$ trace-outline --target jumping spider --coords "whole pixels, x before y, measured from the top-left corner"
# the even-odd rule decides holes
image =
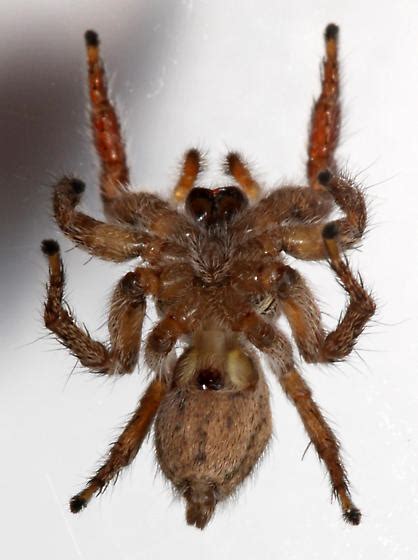
[[[95,340],[77,322],[64,301],[64,270],[57,241],[45,240],[41,246],[49,261],[49,280],[44,314],[45,324],[85,367],[98,374],[117,375],[131,372],[137,364],[147,295],[153,297],[160,317],[146,341],[145,359],[154,375],[131,418],[101,466],[82,491],[70,500],[70,510],[75,513],[86,506],[94,494],[102,492],[134,458],[155,421],[155,447],[160,468],[186,502],[186,522],[203,529],[211,518],[218,502],[230,497],[250,473],[265,449],[272,432],[268,390],[256,351],[265,354],[273,372],[285,393],[296,407],[310,440],[329,471],[333,493],[340,503],[345,521],[357,526],[362,515],[352,502],[337,440],[312,397],[311,391],[294,365],[291,344],[275,324],[280,314],[285,315],[303,359],[310,363],[335,362],[346,358],[375,310],[375,303],[360,281],[355,278],[340,251],[349,249],[361,240],[366,224],[366,205],[361,189],[339,172],[334,159],[340,127],[339,78],[337,56],[338,27],[331,23],[325,30],[326,55],[323,62],[322,91],[312,110],[308,151],[307,176],[309,186],[284,186],[263,195],[248,167],[236,152],[226,155],[225,170],[240,185],[211,189],[194,186],[204,160],[195,148],[187,152],[171,203],[153,194],[131,191],[124,147],[117,115],[108,98],[104,68],[99,56],[99,41],[96,32],[86,31],[92,133],[101,165],[100,190],[107,222],[102,222],[76,210],[85,186],[79,179],[63,177],[54,188],[53,205],[56,222],[69,239],[94,256],[117,263],[140,257],[142,263],[118,281],[111,300],[108,325],[110,337],[108,345]],[[350,300],[334,331],[326,333],[315,298],[301,275],[286,263],[285,253],[304,260],[328,260]],[[326,223],[326,219],[337,206],[343,217]],[[176,358],[175,347],[180,340],[188,346]]]

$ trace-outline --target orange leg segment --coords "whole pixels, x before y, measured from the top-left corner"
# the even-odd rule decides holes
[[[150,428],[156,413],[163,398],[166,392],[166,384],[162,381],[157,379],[151,382],[141,400],[137,409],[129,422],[117,440],[113,445],[106,460],[102,466],[90,480],[84,490],[71,498],[70,503],[70,508],[73,513],[77,513],[86,506],[94,494],[103,492],[111,481],[117,477],[122,469],[130,464],[137,454]]]
[[[93,31],[89,30],[85,34],[87,53],[89,91],[91,103],[91,124],[96,148],[101,164],[101,179],[100,183],[101,193],[104,205],[126,190],[126,186],[129,182],[129,173],[127,165],[124,145],[121,134],[120,126],[116,112],[108,97],[106,79],[104,67],[99,55],[99,42],[98,35]]]
[[[325,31],[326,56],[323,63],[322,88],[320,96],[313,107],[309,140],[307,170],[308,180],[311,187],[317,190],[323,189],[317,179],[318,173],[325,169],[335,170],[334,153],[338,143],[340,126],[339,78],[339,73],[337,55],[338,27],[334,24],[329,24]]]
[[[298,372],[293,367],[279,378],[283,390],[295,406],[304,425],[305,429],[321,460],[325,463],[331,482],[333,493],[339,501],[345,521],[353,525],[359,525],[361,518],[361,513],[351,500],[348,481],[340,453],[339,444],[337,439],[328,425],[315,401],[313,400],[311,390]]]

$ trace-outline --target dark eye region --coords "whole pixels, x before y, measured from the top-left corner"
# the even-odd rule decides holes
[[[188,213],[198,222],[206,226],[213,225],[217,223],[228,222],[232,217],[243,209],[247,207],[248,203],[248,199],[245,195],[239,188],[231,186],[215,189],[214,190],[198,187],[192,189],[187,197],[185,205]]]

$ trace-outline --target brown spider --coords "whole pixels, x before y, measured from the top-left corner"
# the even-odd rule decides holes
[[[111,340],[107,345],[95,340],[79,326],[64,302],[64,270],[57,241],[45,240],[41,246],[49,261],[49,281],[44,315],[45,324],[85,367],[96,373],[113,375],[131,373],[137,363],[147,295],[154,297],[160,318],[146,340],[145,359],[154,376],[133,415],[100,468],[69,504],[74,514],[86,506],[94,494],[99,493],[132,461],[155,420],[155,447],[160,468],[179,494],[186,499],[186,522],[203,529],[211,518],[218,503],[232,495],[258,462],[272,434],[268,389],[255,351],[264,353],[283,390],[296,407],[310,439],[329,472],[333,493],[339,500],[345,521],[357,526],[362,515],[352,502],[337,440],[314,401],[310,389],[296,369],[290,343],[275,323],[282,312],[288,321],[302,357],[309,363],[337,362],[347,356],[375,310],[375,302],[355,277],[339,251],[349,249],[362,238],[366,223],[366,206],[361,190],[338,171],[334,158],[340,127],[339,81],[337,55],[338,26],[330,23],[325,30],[326,55],[323,64],[322,91],[313,108],[309,139],[307,173],[309,186],[284,186],[264,195],[246,165],[236,153],[226,155],[225,170],[240,185],[211,190],[194,186],[202,165],[202,158],[195,148],[186,153],[180,178],[174,189],[173,204],[150,193],[132,192],[129,188],[129,175],[118,118],[108,98],[97,33],[86,31],[92,130],[101,165],[100,190],[108,223],[101,222],[76,210],[85,185],[78,179],[63,177],[53,191],[54,218],[65,235],[91,255],[119,263],[140,257],[142,263],[118,282],[111,300],[108,326]],[[328,260],[350,301],[334,331],[327,333],[321,323],[321,315],[312,292],[298,272],[286,264],[284,253],[306,260]],[[324,220],[338,206],[343,217],[328,223]],[[175,352],[176,342],[183,340],[187,345],[178,359]]]

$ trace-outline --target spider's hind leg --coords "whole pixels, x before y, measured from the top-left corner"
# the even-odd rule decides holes
[[[302,377],[295,369],[292,368],[278,378],[283,389],[296,408],[307,432],[320,458],[326,465],[331,481],[333,493],[340,503],[344,520],[353,525],[358,525],[361,520],[361,512],[354,504],[351,499],[348,480],[340,454],[339,443],[314,400],[310,389]]]
[[[94,494],[103,492],[112,480],[117,478],[121,470],[130,464],[137,454],[150,428],[161,401],[165,394],[167,388],[163,380],[155,380],[151,382],[141,400],[137,409],[129,422],[115,443],[113,444],[108,456],[103,465],[89,481],[85,488],[79,493],[71,498],[70,503],[70,508],[73,513],[77,513],[86,506]]]
[[[338,441],[314,400],[310,388],[295,368],[293,358],[291,346],[286,336],[271,324],[255,313],[247,315],[240,325],[240,330],[245,334],[249,341],[268,356],[273,373],[275,374],[287,396],[295,406],[307,433],[319,456],[324,462],[329,474],[333,493],[339,500],[345,521],[355,525],[360,524],[361,514],[351,500],[348,480],[341,455]]]

